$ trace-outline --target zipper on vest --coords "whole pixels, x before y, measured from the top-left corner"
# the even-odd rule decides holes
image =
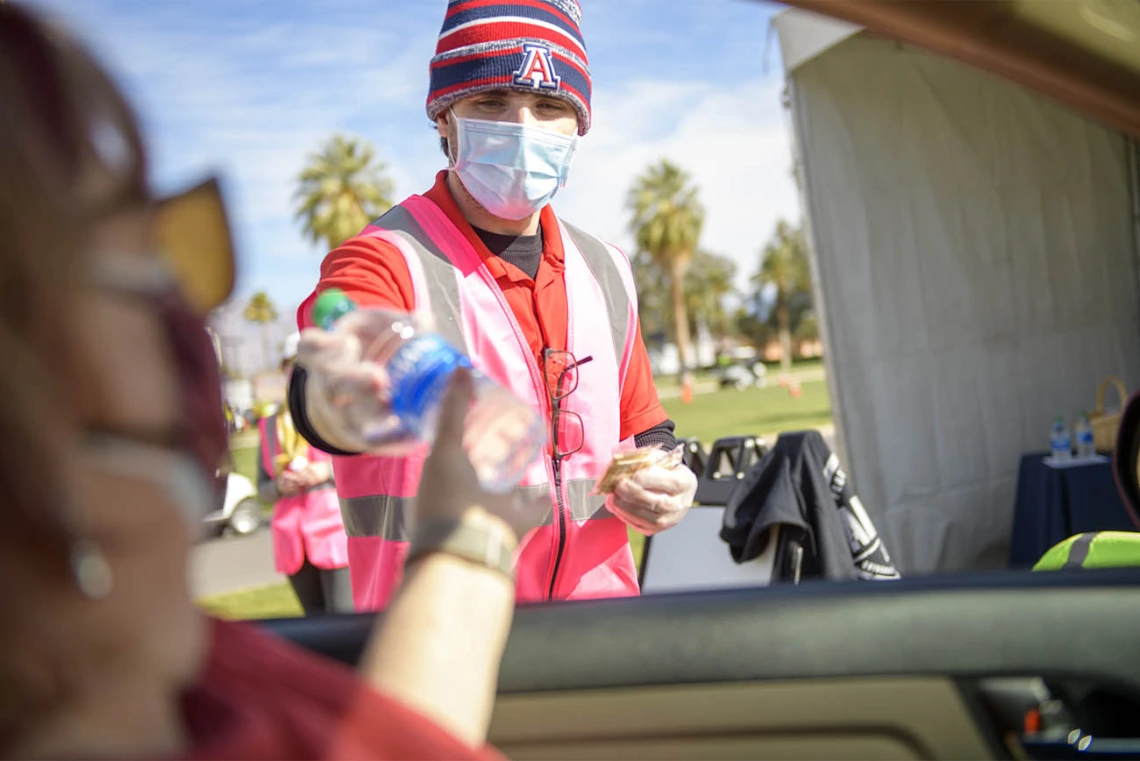
[[[556,518],[558,529],[558,542],[553,570],[551,576],[548,598],[553,600],[557,576],[567,538],[567,530],[564,505],[562,494],[561,461],[556,456],[552,460],[552,468],[554,479],[554,487],[556,494]]]

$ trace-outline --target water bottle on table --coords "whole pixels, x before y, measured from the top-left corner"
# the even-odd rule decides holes
[[[1086,413],[1080,413],[1074,432],[1076,441],[1077,460],[1088,460],[1094,458],[1096,454],[1094,434],[1090,423]]]
[[[339,404],[350,438],[362,442],[370,454],[401,455],[420,445],[434,442],[442,400],[453,373],[460,368],[471,369],[475,395],[465,425],[464,446],[483,488],[504,493],[516,486],[547,440],[544,418],[505,388],[472,367],[471,360],[413,315],[380,309],[360,309],[340,289],[330,289],[321,294],[312,309],[315,325],[328,332],[343,331],[352,338],[350,361],[379,379],[377,393],[357,393]]]
[[[1061,463],[1070,461],[1072,456],[1071,445],[1071,439],[1068,427],[1062,417],[1056,417],[1051,434],[1051,461],[1057,463]]]

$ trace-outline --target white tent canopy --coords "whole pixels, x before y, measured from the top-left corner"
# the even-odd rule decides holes
[[[1125,137],[1035,94],[965,65],[865,33],[856,27],[793,9],[775,19],[785,61],[817,300],[828,351],[829,376],[842,450],[856,486],[904,573],[1005,566],[1019,458],[1023,452],[1046,448],[1051,420],[1093,407],[1097,385],[1106,375],[1120,375],[1130,388],[1140,382],[1140,312],[1133,152]]]
[[[789,75],[805,63],[838,44],[862,31],[861,27],[844,21],[790,8],[774,16],[773,22],[780,40],[784,69]]]

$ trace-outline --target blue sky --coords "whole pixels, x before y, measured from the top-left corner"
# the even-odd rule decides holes
[[[424,111],[428,65],[447,3],[438,0],[26,0],[52,10],[93,46],[129,93],[148,131],[156,186],[169,190],[216,171],[223,179],[240,256],[237,301],[256,290],[267,290],[287,315],[314,286],[323,252],[306,243],[292,214],[294,179],[309,153],[335,131],[371,140],[395,182],[397,199],[426,189],[445,162]],[[743,281],[757,266],[758,252],[779,216],[797,216],[786,115],[779,104],[783,78],[777,43],[768,22],[778,5],[747,0],[581,0],[594,89],[594,127],[583,141],[566,189],[553,202],[561,216],[629,250],[624,196],[634,177],[649,164],[667,156],[689,170],[698,182],[708,211],[703,246],[737,260]]]

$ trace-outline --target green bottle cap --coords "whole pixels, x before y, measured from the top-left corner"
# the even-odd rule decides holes
[[[357,309],[355,303],[341,290],[337,288],[331,288],[320,294],[313,307],[312,316],[315,324],[324,330],[330,331],[337,320],[344,315]]]

